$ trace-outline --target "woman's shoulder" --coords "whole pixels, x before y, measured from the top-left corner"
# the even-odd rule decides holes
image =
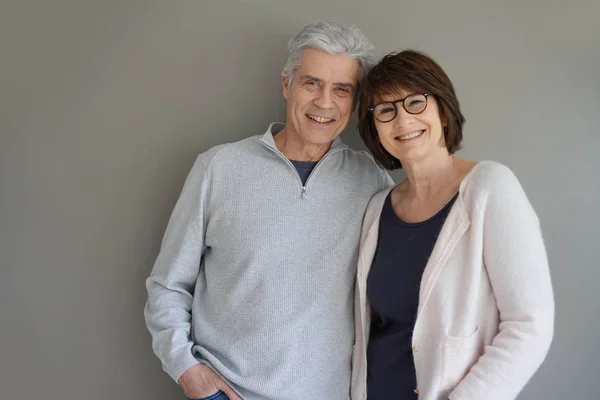
[[[463,192],[473,191],[477,193],[490,192],[507,189],[518,183],[518,179],[511,169],[507,166],[498,162],[489,160],[479,161],[464,178],[461,187]]]
[[[507,166],[496,161],[484,160],[476,163],[467,175],[465,179],[467,182],[471,181],[481,185],[489,184],[499,180],[513,179],[515,176],[511,169]]]
[[[479,208],[486,208],[486,204],[492,203],[496,204],[500,202],[514,204],[517,199],[526,199],[526,195],[517,177],[509,167],[498,162],[486,160],[478,162],[464,179],[461,185],[461,194],[467,209],[474,207]]]

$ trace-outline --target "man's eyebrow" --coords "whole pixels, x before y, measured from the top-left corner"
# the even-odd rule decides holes
[[[302,75],[300,79],[303,80],[307,79],[312,80],[319,82],[322,82],[322,80],[316,77],[310,75],[304,74],[306,75]]]
[[[323,81],[319,78],[315,77],[311,75],[305,74],[300,77],[301,80],[313,80],[320,83]],[[355,85],[349,82],[337,82],[333,85],[338,86],[347,87],[352,89],[354,90],[355,89]]]

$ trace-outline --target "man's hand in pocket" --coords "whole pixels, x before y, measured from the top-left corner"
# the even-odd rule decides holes
[[[220,390],[225,393],[230,400],[244,400],[232,389],[226,384],[224,380],[208,367],[202,364],[196,364],[185,371],[178,380],[178,384],[182,387],[185,395],[189,398],[202,398],[211,396]]]

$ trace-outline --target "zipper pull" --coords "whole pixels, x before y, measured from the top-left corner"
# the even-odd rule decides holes
[[[303,186],[302,185],[301,194],[302,199],[306,198],[306,188],[307,187]]]

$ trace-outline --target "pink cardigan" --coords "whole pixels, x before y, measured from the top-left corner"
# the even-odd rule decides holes
[[[547,257],[537,217],[516,177],[506,166],[490,161],[484,161],[477,164],[461,182],[459,195],[446,220],[424,271],[421,283],[417,317],[412,338],[419,400],[505,400],[514,399],[544,360],[553,337],[554,302]],[[366,211],[361,238],[355,300],[355,336],[351,396],[352,400],[366,399],[366,346],[368,342],[371,310],[366,295],[366,282],[378,241],[379,219],[384,201],[391,188],[373,196]]]

